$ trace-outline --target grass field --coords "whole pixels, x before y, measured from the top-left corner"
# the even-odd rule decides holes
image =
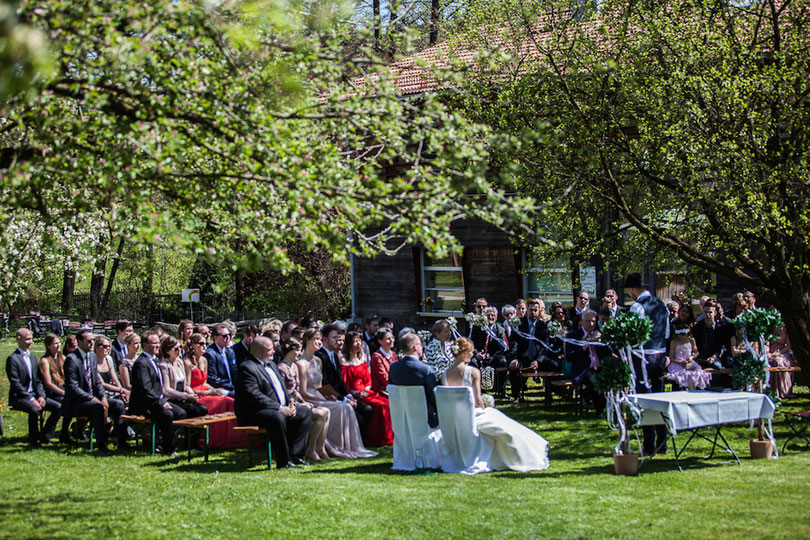
[[[755,434],[743,425],[730,426],[723,431],[742,458],[742,466],[700,458],[708,453],[708,443],[691,443],[685,472],[678,472],[670,455],[655,459],[635,477],[614,476],[611,453],[616,438],[603,419],[576,416],[573,407],[558,401],[546,408],[536,393],[526,406],[502,405],[501,410],[535,429],[550,441],[550,469],[530,474],[499,472],[469,477],[458,475],[413,476],[391,472],[391,448],[383,448],[378,458],[349,461],[334,460],[298,470],[269,470],[259,465],[249,470],[246,451],[216,451],[207,465],[200,457],[175,461],[138,452],[99,458],[85,449],[69,449],[59,444],[35,451],[26,446],[27,421],[21,413],[7,410],[8,384],[4,374],[0,379],[0,408],[5,418],[6,435],[0,441],[0,537],[5,538],[351,538],[367,537],[466,538],[733,538],[810,538],[810,451],[798,443],[791,443],[785,455],[774,461],[749,460],[747,442]],[[785,403],[786,410],[810,409],[810,395],[806,387],[797,387],[798,397]],[[778,442],[789,432],[780,411],[774,426]],[[14,346],[9,342],[0,345],[3,362]]]

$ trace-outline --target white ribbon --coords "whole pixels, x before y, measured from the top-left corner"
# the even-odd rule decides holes
[[[485,332],[490,336],[490,338],[495,340],[504,350],[508,350],[508,347],[505,341],[506,340],[501,339],[495,335],[491,328],[492,327],[484,327]]]
[[[629,438],[627,436],[628,432],[623,413],[623,408],[627,410],[629,414],[633,419],[633,425],[637,425],[641,417],[641,411],[637,405],[629,398],[625,390],[611,391],[606,393],[606,414],[608,423],[611,429],[619,432],[620,436],[617,444],[614,449],[614,453],[618,454],[622,453],[621,444],[628,438],[628,450],[630,450]],[[638,440],[639,448],[642,446]],[[637,433],[635,438],[639,439]]]

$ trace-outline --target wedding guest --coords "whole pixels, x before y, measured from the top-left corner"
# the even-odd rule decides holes
[[[473,354],[473,345],[470,340],[462,337],[455,341],[455,349],[454,364],[441,374],[441,384],[449,386],[464,386],[472,388],[475,411],[475,423],[478,433],[492,441],[493,454],[487,459],[499,469],[507,469],[523,472],[546,469],[549,465],[548,456],[548,442],[541,436],[492,407],[485,407],[481,394],[481,373],[469,364]]]
[[[207,408],[209,415],[213,415],[234,412],[234,399],[228,396],[227,390],[217,389],[207,384],[207,360],[203,355],[208,345],[206,339],[200,334],[195,333],[190,337],[184,361],[184,366],[187,380],[198,397],[197,402]],[[219,422],[209,427],[209,447],[216,448],[242,448],[247,446],[248,442],[247,435],[233,429],[238,426],[235,420],[224,422]]]
[[[681,305],[679,302],[672,300],[667,302],[666,306],[669,313],[669,321],[671,325],[677,319],[678,313],[679,308],[680,310]]]
[[[608,323],[612,316],[612,312],[609,307],[610,306],[603,305],[597,313],[598,321],[597,327],[601,331],[604,325]]]
[[[322,348],[315,353],[321,360],[323,385],[330,385],[338,394],[340,400],[348,395],[352,396],[351,404],[354,408],[361,433],[365,430],[374,415],[374,410],[371,404],[357,400],[357,392],[348,389],[341,375],[340,366],[340,358],[345,339],[345,331],[338,325],[333,323],[324,325],[322,332]]]
[[[673,381],[680,387],[690,390],[699,389],[704,389],[711,385],[711,375],[703,370],[697,362],[697,346],[687,323],[677,319],[673,325],[674,335],[669,350],[668,378]]]
[[[259,336],[259,328],[254,324],[249,324],[244,329],[242,338],[239,343],[235,344],[232,348],[234,352],[237,366],[250,355],[249,348],[250,345],[255,338]]]
[[[568,319],[571,321],[572,329],[576,329],[580,326],[582,314],[589,309],[590,299],[589,293],[582,288],[576,296],[575,305],[570,308],[568,314]]]
[[[612,354],[608,347],[593,345],[577,345],[566,342],[564,346],[564,356],[571,366],[570,376],[575,385],[582,387],[582,395],[586,402],[593,402],[598,416],[604,409],[605,401],[603,395],[594,391],[593,376],[598,370],[601,362],[605,357]],[[597,313],[588,309],[582,316],[582,322],[580,328],[568,333],[565,338],[583,342],[598,342],[601,338],[601,333],[598,328],[597,319]]]
[[[389,378],[390,366],[397,361],[398,358],[393,346],[395,341],[392,330],[386,326],[382,326],[377,332],[375,337],[378,342],[379,346],[376,352],[372,355],[371,364],[372,391],[382,395],[388,397],[387,389]]]
[[[424,349],[425,363],[431,366],[438,373],[448,368],[452,363],[453,357],[451,349],[453,339],[452,332],[452,328],[449,322],[444,319],[440,319],[433,324],[432,331],[434,339],[430,341]]]
[[[786,333],[784,325],[781,325],[777,331],[777,338],[769,344],[768,361],[771,366],[785,368],[792,367],[794,360],[794,355],[791,348],[789,339]],[[774,372],[770,374],[770,387],[776,391],[777,396],[781,399],[787,398],[792,396],[793,379],[793,373],[787,372]]]
[[[743,297],[748,304],[750,309],[756,309],[756,304],[757,298],[754,292],[748,289],[744,289]]]
[[[54,334],[48,334],[44,337],[45,353],[39,360],[39,369],[46,396],[61,403],[64,397],[64,365],[65,357],[62,352],[61,342],[59,337]]]
[[[283,356],[281,352],[281,346],[282,344],[280,332],[273,330],[267,330],[261,335],[264,337],[269,339],[272,343],[274,355],[274,360],[277,365],[281,362]],[[290,334],[291,337],[295,337],[296,331],[301,329],[299,327],[295,327]]]
[[[317,352],[322,349],[322,335],[317,329],[307,329],[303,337],[303,350],[297,363],[300,383],[299,392],[305,400],[316,406],[328,408],[330,412],[329,430],[327,436],[325,448],[331,457],[349,458],[370,457],[377,454],[364,448],[360,429],[352,404],[354,398],[349,395],[344,399],[331,385],[325,386],[323,380],[322,361]]]
[[[95,367],[102,382],[102,385],[108,397],[122,400],[127,404],[130,392],[122,385],[117,376],[114,362],[110,353],[112,348],[109,340],[103,336],[97,336],[94,343],[93,351],[89,354],[91,362],[95,362]]]
[[[292,320],[286,320],[282,325],[279,331],[280,337],[280,343],[283,345],[291,336],[294,329],[298,327],[297,323]]]
[[[468,337],[473,343],[477,353],[473,358],[473,365],[477,367],[481,367],[480,360],[477,355],[481,353],[485,348],[487,335],[481,326],[472,323],[468,332]],[[486,298],[481,297],[477,299],[474,305],[475,313],[485,318],[485,310],[489,306]]]
[[[571,330],[571,325],[567,318],[565,307],[561,302],[554,302],[551,307],[551,311],[552,319],[547,326],[549,333],[549,338],[561,337]]]
[[[497,308],[493,306],[489,306],[483,310],[487,320],[487,324],[483,329],[486,335],[483,351],[477,353],[477,357],[481,366],[494,369],[494,390],[497,397],[505,398],[506,375],[505,370],[508,366],[506,355],[509,350],[509,345],[505,336],[505,331],[502,326],[497,324],[498,312]],[[538,307],[543,308],[542,301],[538,301]]]
[[[732,297],[733,313],[735,318],[750,308],[748,301],[744,298],[743,293],[735,293]]]
[[[523,370],[530,370],[534,372],[548,368],[555,371],[560,367],[557,359],[543,353],[544,349],[542,343],[548,343],[548,329],[547,324],[539,319],[540,310],[538,301],[533,299],[528,303],[527,316],[522,319],[519,328],[517,352],[517,358],[509,363],[509,376],[514,405],[520,402],[520,393],[525,381],[521,374]]]
[[[235,379],[237,366],[234,352],[229,346],[232,335],[227,325],[221,323],[214,326],[213,331],[213,344],[210,345],[204,354],[207,362],[208,378],[208,383],[215,388],[221,388],[228,391],[230,396],[233,397]]]
[[[301,342],[291,336],[282,345],[283,360],[277,364],[279,371],[285,383],[288,393],[294,402],[299,406],[307,407],[311,409],[313,421],[311,427],[306,452],[306,458],[314,462],[329,458],[325,445],[331,415],[328,408],[315,406],[304,399],[300,392],[300,379],[296,362],[301,354],[303,348]]]
[[[76,336],[70,335],[65,337],[65,342],[63,348],[63,353],[66,357],[78,348],[78,344]]]
[[[551,320],[551,315],[546,312],[546,307],[544,301],[541,299],[537,299],[540,311],[539,314],[539,319],[547,323]]]
[[[121,359],[118,368],[118,373],[121,384],[126,390],[131,390],[131,371],[134,364],[135,360],[141,351],[141,338],[134,332],[125,337],[124,343],[126,348],[126,353]]]
[[[98,373],[90,356],[92,351],[95,337],[91,330],[83,329],[76,334],[78,347],[66,357],[64,368],[65,378],[65,395],[62,408],[64,418],[60,441],[66,443],[70,443],[68,428],[71,418],[82,417],[90,417],[98,444],[99,453],[108,453],[107,442],[107,432],[105,418],[110,417],[113,422],[119,450],[129,447],[126,441],[126,424],[119,418],[126,408],[123,401],[107,397]]]
[[[527,306],[527,302],[523,299],[517,299],[515,302],[515,311],[516,309],[515,316],[521,319],[526,316]]]
[[[210,343],[211,333],[209,327],[205,324],[199,324],[195,326],[193,333],[197,333],[203,336],[206,341]]]
[[[435,371],[432,367],[420,361],[422,354],[422,346],[420,337],[414,333],[408,333],[401,336],[400,341],[403,351],[403,355],[396,363],[392,364],[389,374],[389,384],[408,386],[420,386],[424,387],[427,406],[428,425],[432,428],[438,427],[438,417],[434,392],[437,383]]]
[[[380,317],[376,314],[371,314],[364,319],[364,327],[363,340],[366,344],[368,348],[368,352],[372,354],[377,350],[378,345],[374,336],[379,328],[380,324],[379,325]]]
[[[130,321],[123,319],[117,321],[115,325],[116,335],[116,339],[112,341],[110,354],[112,355],[114,365],[117,371],[123,358],[127,353],[126,340],[127,336],[134,334],[134,326]]]
[[[184,354],[187,349],[189,339],[194,332],[194,325],[192,321],[187,319],[184,319],[179,322],[177,332],[177,338],[180,343],[181,347],[181,358]]]
[[[172,457],[177,457],[176,448],[176,443],[180,428],[173,425],[173,421],[187,418],[185,410],[164,398],[163,393],[163,376],[158,363],[160,351],[160,339],[157,333],[150,330],[144,333],[142,337],[142,352],[138,357],[132,369],[132,387],[128,409],[131,415],[147,415],[157,424],[161,431],[163,453]]]
[[[604,299],[608,301],[611,312],[611,318],[615,317],[623,310],[619,304],[618,299],[618,295],[616,291],[612,289],[605,290]]]
[[[193,389],[187,376],[184,361],[181,357],[182,346],[178,339],[167,335],[161,340],[159,354],[163,396],[172,403],[183,409],[189,418],[193,418],[208,415],[208,410],[206,406],[198,402],[198,395]]]
[[[697,346],[698,354],[697,361],[705,368],[723,369],[724,363],[728,362],[731,335],[733,334],[733,327],[724,320],[718,317],[717,308],[719,304],[713,299],[709,298],[703,303],[702,312],[702,321],[695,324],[692,331]]]
[[[304,458],[312,420],[311,408],[305,407],[297,407],[288,394],[273,358],[273,346],[267,338],[258,337],[251,344],[251,356],[240,364],[236,376],[235,412],[240,425],[256,425],[265,428],[270,439],[273,456],[278,468],[295,468],[306,463]]]
[[[30,350],[33,340],[33,335],[28,328],[21,328],[16,331],[15,335],[18,346],[6,360],[6,372],[9,383],[9,394],[8,403],[11,408],[28,414],[28,440],[32,447],[41,447],[43,443],[48,443],[50,438],[61,415],[62,404],[58,401],[47,397],[39,372],[37,358]],[[47,411],[51,413],[41,433],[39,427],[39,415],[41,411]]]
[[[370,405],[373,409],[373,415],[363,433],[364,443],[370,446],[381,446],[393,444],[393,435],[390,411],[388,398],[372,390],[372,381],[368,366],[363,358],[363,339],[360,333],[351,332],[346,337],[340,362],[341,375],[346,386],[358,402]]]

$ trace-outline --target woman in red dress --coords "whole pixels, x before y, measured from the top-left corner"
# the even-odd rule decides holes
[[[363,357],[363,346],[362,335],[358,332],[349,332],[346,337],[341,362],[341,372],[345,383],[356,399],[363,402],[371,404],[374,408],[374,414],[363,434],[363,442],[369,446],[380,446],[393,444],[393,433],[388,398],[372,390],[372,383],[371,376],[368,366]]]
[[[190,383],[192,388],[199,397],[197,402],[206,406],[210,415],[234,411],[234,402],[233,398],[221,395],[219,391],[207,384],[207,368],[206,359],[202,356],[207,347],[206,338],[202,334],[196,333],[189,338],[188,347],[184,361],[187,379]],[[209,447],[220,448],[242,448],[247,447],[248,442],[246,434],[233,430],[237,425],[236,420],[216,423],[209,426]]]
[[[395,341],[393,333],[391,329],[386,327],[381,327],[374,336],[380,346],[371,357],[371,372],[372,384],[371,389],[375,392],[388,398],[387,386],[388,386],[390,366],[398,360],[396,352],[393,350]]]

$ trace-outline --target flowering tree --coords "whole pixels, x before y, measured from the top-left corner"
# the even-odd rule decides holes
[[[466,16],[473,30],[458,35],[458,47],[481,50],[469,85],[459,81],[458,99],[471,118],[488,124],[498,136],[493,142],[511,150],[502,170],[525,192],[557,204],[557,215],[582,221],[584,227],[568,226],[567,218],[555,229],[560,246],[567,239],[600,251],[607,224],[625,232],[625,241],[641,237],[650,249],[662,250],[693,266],[732,279],[781,311],[793,348],[804,370],[810,369],[810,221],[806,195],[810,190],[810,154],[808,93],[810,4],[807,0],[655,0],[598,2],[601,11],[569,10],[570,1],[504,2],[479,2]]]
[[[384,65],[370,53],[345,55],[341,5],[334,3],[285,2],[56,0],[48,2],[19,1],[18,23],[49,38],[54,69],[41,69],[28,90],[0,97],[0,220],[9,235],[9,225],[26,218],[28,235],[45,239],[77,220],[85,235],[96,236],[102,228],[115,247],[117,238],[163,246],[246,270],[271,265],[288,272],[296,269],[286,251],[292,240],[300,242],[309,250],[328,250],[336,260],[347,261],[349,253],[366,254],[395,250],[415,241],[440,254],[457,247],[448,224],[461,217],[480,217],[500,225],[519,218],[532,207],[526,198],[507,198],[484,178],[486,128],[474,126],[428,95],[418,100],[397,100]],[[47,256],[97,258],[94,241],[68,247],[59,242],[40,240],[26,245],[31,257],[14,261],[25,275],[31,261]],[[408,164],[405,172],[388,173],[383,164]],[[88,228],[88,215],[100,224]],[[7,283],[0,295],[14,293]]]

